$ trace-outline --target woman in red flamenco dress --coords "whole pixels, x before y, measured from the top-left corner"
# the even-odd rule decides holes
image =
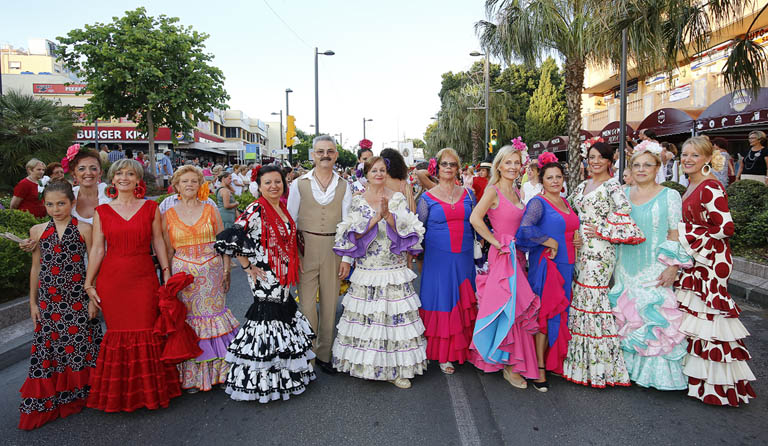
[[[688,338],[688,353],[683,361],[683,373],[688,376],[688,395],[707,404],[737,406],[756,396],[750,383],[756,379],[746,362],[751,358],[743,339],[749,334],[738,318],[741,310],[728,293],[727,282],[732,270],[732,254],[728,240],[734,233],[734,225],[729,211],[727,196],[722,185],[711,172],[721,170],[725,160],[719,150],[715,150],[707,137],[699,136],[688,139],[683,145],[681,160],[684,172],[689,176],[690,184],[683,198],[683,221],[678,225],[679,240],[683,248],[695,260],[692,267],[681,271],[675,284],[679,306],[684,313],[680,329]]]
[[[162,362],[163,339],[152,331],[159,312],[157,293],[159,283],[149,247],[154,247],[165,281],[171,276],[163,239],[161,218],[156,202],[144,199],[143,168],[134,160],[124,159],[112,164],[108,174],[110,185],[106,192],[115,198],[112,202],[97,207],[93,224],[93,245],[90,252],[85,287],[90,299],[99,305],[104,315],[107,328],[95,369],[91,374],[88,407],[108,412],[133,411],[140,408],[155,409],[167,406],[170,399],[181,394],[179,375],[175,365]]]

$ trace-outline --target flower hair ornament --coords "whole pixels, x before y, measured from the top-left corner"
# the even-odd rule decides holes
[[[600,142],[602,143],[605,142],[603,138],[599,136],[593,137],[588,139],[582,143],[581,143],[580,147],[580,151],[581,157],[585,159],[588,158],[589,151],[594,144]]]
[[[544,152],[538,156],[537,165],[540,170],[544,166],[551,163],[558,163],[559,161],[557,157],[554,153],[550,152]]]
[[[531,160],[527,150],[528,148],[526,144],[521,140],[523,139],[519,136],[510,141],[515,150],[520,151],[523,168],[527,167]]]
[[[258,174],[262,166],[260,165],[258,165],[254,167],[251,174],[251,182],[256,182]]]
[[[638,144],[634,149],[635,153],[648,152],[660,157],[663,150],[662,146],[658,143],[650,140],[646,140]]]
[[[362,162],[357,165],[357,168],[355,172],[355,176],[359,179],[364,177],[364,164],[366,164]]]
[[[362,139],[359,143],[360,150],[361,149],[368,149],[368,150],[372,149],[372,141],[371,141],[367,139]]]
[[[427,170],[429,175],[434,177],[437,173],[437,162],[435,158],[431,158],[429,162]]]
[[[64,171],[66,174],[69,170],[69,164],[80,151],[80,144],[75,144],[68,147],[65,157],[61,159],[61,164]]]
[[[382,159],[384,160],[386,167],[387,172],[389,172],[390,168],[390,160],[387,158]]]

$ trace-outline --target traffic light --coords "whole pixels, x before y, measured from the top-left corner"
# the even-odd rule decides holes
[[[493,147],[494,149],[493,143],[489,142],[488,145],[488,151],[489,153],[493,153]]]
[[[286,136],[285,141],[287,147],[291,147],[294,143],[294,139],[297,135],[296,132],[295,121],[295,117],[292,115],[287,115],[286,132]]]
[[[497,145],[498,133],[497,129],[490,129],[490,140],[489,144],[493,145],[491,146],[495,146]]]

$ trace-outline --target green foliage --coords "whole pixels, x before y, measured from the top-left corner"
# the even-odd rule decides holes
[[[210,65],[214,55],[205,52],[204,43],[208,35],[178,24],[179,19],[165,16],[152,17],[147,15],[145,8],[140,7],[106,24],[98,23],[70,31],[67,36],[58,38],[61,44],[60,58],[84,80],[88,87],[80,92],[93,94],[85,108],[86,115],[92,117],[129,117],[138,124],[138,128],[147,132],[150,143],[150,171],[155,171],[154,135],[159,126],[168,126],[174,131],[190,132],[196,121],[211,110],[227,108],[225,102],[229,97],[223,87],[224,76],[221,70]]]
[[[27,293],[29,284],[29,274],[32,255],[19,249],[18,244],[4,239],[0,239],[0,302],[14,299]],[[8,210],[0,210],[0,232],[10,232],[24,239],[29,237],[29,231],[32,226],[47,220],[47,218],[37,219],[26,211]]]
[[[343,148],[339,145],[337,145],[337,149],[339,154],[337,161],[337,163],[343,167],[354,167],[357,163],[357,158],[356,154]]]
[[[760,182],[752,180],[741,180],[729,186],[727,190],[729,205],[735,228],[735,234],[730,240],[735,249],[763,247],[768,246],[768,187]]]
[[[542,65],[541,74],[538,86],[531,97],[530,104],[525,116],[525,140],[531,144],[537,141],[550,139],[565,132],[565,121],[567,114],[564,97],[560,95],[556,86],[552,81],[553,74],[558,70],[553,61]]]
[[[240,196],[234,196],[238,203],[238,211],[243,212],[247,206],[251,203],[257,199],[251,194],[249,190],[245,190]]]
[[[46,99],[36,98],[32,95],[10,90],[0,97],[0,167],[0,187],[11,188],[26,175],[25,163],[34,157],[46,162],[62,159],[76,132],[73,127],[74,117],[70,110]]]
[[[676,190],[682,197],[684,195],[686,191],[686,187],[676,182],[672,181],[666,181],[661,184],[661,185],[668,188]]]

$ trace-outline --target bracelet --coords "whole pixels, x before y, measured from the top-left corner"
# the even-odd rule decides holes
[[[166,271],[166,270],[170,271],[170,267],[168,266],[164,267],[163,267],[161,271]]]
[[[246,266],[242,266],[242,265],[240,266],[244,269],[242,270],[249,270],[252,266],[252,264],[249,260],[248,263]]]
[[[89,286],[84,287],[84,291],[86,292],[90,289],[95,289],[95,286],[91,285]]]

